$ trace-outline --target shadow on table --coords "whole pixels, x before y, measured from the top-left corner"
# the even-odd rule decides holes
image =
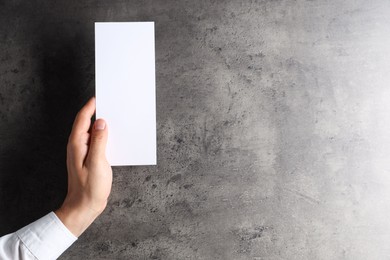
[[[82,50],[88,50],[93,53],[93,42],[81,37],[72,30],[67,30],[70,25],[65,23],[53,25],[45,24],[40,28],[36,28],[39,37],[35,37],[39,43],[34,51],[34,62],[40,63],[40,69],[35,77],[41,80],[35,87],[39,88],[37,97],[40,114],[34,115],[29,125],[18,125],[11,131],[6,129],[9,144],[7,150],[1,150],[0,171],[0,213],[0,236],[15,231],[19,228],[37,219],[60,206],[66,194],[67,187],[66,148],[67,141],[74,118],[77,112],[93,93],[93,89],[87,87],[93,78],[93,55],[86,55]],[[31,89],[35,86],[31,83]]]

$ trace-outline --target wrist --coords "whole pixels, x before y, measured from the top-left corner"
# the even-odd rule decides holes
[[[73,234],[77,237],[79,237],[93,222],[100,214],[102,212],[98,212],[87,206],[72,207],[64,203],[59,209],[54,212],[61,221],[69,230]]]

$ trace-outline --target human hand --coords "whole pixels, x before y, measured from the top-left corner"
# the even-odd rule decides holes
[[[105,154],[108,132],[106,123],[102,118],[95,121],[93,126],[90,130],[91,122],[91,118],[95,112],[95,98],[91,98],[83,108],[79,112],[76,117],[68,142],[67,149],[68,191],[67,195],[63,204],[55,213],[68,229],[77,237],[81,235],[86,229],[103,211],[106,207],[112,184],[112,170],[106,158]]]

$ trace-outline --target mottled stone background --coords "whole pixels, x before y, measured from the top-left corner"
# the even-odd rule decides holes
[[[59,206],[66,193],[65,147],[74,116],[83,103],[94,94],[94,21],[155,21],[156,35],[158,166],[114,168],[113,190],[106,211],[61,258],[64,259],[370,259],[390,259],[390,2],[386,0],[287,0],[139,1],[34,1],[8,0],[0,3],[0,235],[14,231]]]

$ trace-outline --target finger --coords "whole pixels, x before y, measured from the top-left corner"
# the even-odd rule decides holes
[[[79,136],[84,133],[87,133],[90,127],[91,123],[91,119],[95,112],[95,107],[96,107],[95,103],[95,99],[93,96],[84,106],[78,113],[76,117],[73,125],[71,134],[71,138],[74,137]]]
[[[90,142],[89,149],[87,157],[87,161],[88,161],[93,164],[98,162],[101,160],[105,160],[105,153],[108,135],[107,125],[104,119],[99,119],[95,121],[95,122],[91,132]]]
[[[69,140],[67,147],[67,158],[69,162],[71,162],[72,166],[78,168],[76,169],[81,169],[86,158],[88,153],[88,149],[90,137],[90,133],[85,133],[77,137],[77,139],[73,140]]]
[[[86,144],[89,137],[88,130],[90,126],[91,122],[91,118],[95,111],[95,98],[91,98],[78,113],[76,116],[68,142],[67,150],[68,150],[67,156],[70,162],[71,160],[76,168],[81,168],[86,157],[88,149],[88,147]]]

